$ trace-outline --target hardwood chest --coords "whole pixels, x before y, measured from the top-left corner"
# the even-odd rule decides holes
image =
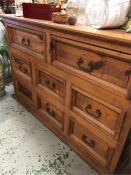
[[[112,174],[114,173],[127,137],[131,123],[131,35],[119,30],[95,30],[85,26],[72,26],[56,24],[48,21],[34,20],[16,17],[12,15],[2,15],[7,31],[8,42],[12,68],[13,80],[15,90],[14,97],[29,110],[61,139],[67,144],[95,169],[99,174]]]

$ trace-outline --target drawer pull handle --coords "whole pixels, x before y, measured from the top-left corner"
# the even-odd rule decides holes
[[[50,108],[48,103],[44,106],[46,106],[46,110],[49,115],[53,117],[57,116],[56,115],[56,113],[52,110]]]
[[[49,54],[50,52],[51,54],[51,50],[52,52],[56,47],[57,45],[55,41],[53,39],[50,44]]]
[[[98,108],[96,111],[97,116],[96,117],[96,118],[100,118],[101,114],[101,112]]]
[[[45,82],[47,87],[52,90],[55,90],[55,86],[56,88],[55,83],[52,83],[48,80]]]
[[[131,75],[131,70],[128,70],[124,73],[128,76]]]
[[[88,107],[87,105],[85,109],[86,109],[87,112],[89,110],[87,109],[92,109],[92,107],[89,103]]]
[[[28,73],[28,69],[26,68],[22,68],[22,72],[26,74]]]
[[[24,45],[26,47],[30,47],[30,39],[27,39],[27,41],[24,37],[22,40],[22,45]]]
[[[83,134],[82,139],[86,144],[92,148],[96,147],[95,146],[95,141],[93,140],[88,140],[87,136],[85,134],[84,136]]]
[[[20,71],[26,74],[28,73],[28,69],[24,67],[21,65],[20,64],[19,69]]]
[[[98,109],[96,109],[96,114],[95,115],[90,112],[89,110],[93,108],[91,107],[93,106],[89,105],[85,107],[85,111],[90,115],[96,116],[94,117],[97,119],[99,119],[101,116],[101,111]]]
[[[100,69],[103,65],[104,67],[104,62],[101,61],[97,62],[90,61],[88,64],[88,66],[89,67],[85,68],[81,65],[84,63],[84,60],[81,58],[80,57],[77,63],[78,67],[82,70],[88,73],[90,73],[94,70]]]

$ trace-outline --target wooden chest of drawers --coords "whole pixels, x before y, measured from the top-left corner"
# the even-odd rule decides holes
[[[28,109],[60,138],[73,149],[99,173],[113,174],[114,173],[127,137],[131,123],[131,39],[131,35],[119,30],[101,31],[92,29],[85,26],[76,26],[72,27],[67,25],[61,25],[46,21],[33,20],[6,15],[1,15],[4,21],[6,26],[12,67],[13,79],[15,91],[14,97]]]

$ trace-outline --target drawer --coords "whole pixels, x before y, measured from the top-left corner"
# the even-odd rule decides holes
[[[42,71],[38,69],[36,69],[36,80],[38,87],[46,88],[46,90],[48,90],[53,93],[53,95],[57,97],[61,102],[64,102],[65,94],[65,81],[61,80],[61,79],[49,73],[45,72],[42,69]]]
[[[60,130],[63,131],[64,127],[64,114],[60,109],[50,102],[39,95],[37,95],[37,106],[38,110],[43,117],[45,122],[48,123],[50,123],[50,127],[51,125],[52,127]]]
[[[27,82],[24,80],[19,78],[18,80],[16,73],[15,75],[14,73],[14,79],[15,93],[18,98],[24,103],[27,104],[27,105],[32,107],[34,105],[33,90],[32,85],[31,85]]]
[[[21,28],[20,30],[16,28],[17,29],[13,28],[8,28],[10,34],[11,32],[10,42],[11,46],[16,48],[20,49],[25,52],[32,55],[33,56],[39,57],[44,60],[46,56],[45,53],[46,53],[45,50],[45,33],[40,32],[32,30],[31,30],[24,28],[23,29]]]
[[[113,106],[90,94],[89,94],[84,91],[83,91],[76,87],[73,87],[72,90],[72,105],[71,107],[73,112],[84,117],[85,118],[89,121],[94,123],[97,127],[99,126],[104,132],[113,138],[117,140],[119,136],[124,118],[126,113],[125,112],[120,110],[120,109]]]
[[[122,88],[127,89],[131,80],[130,76],[131,74],[131,63],[125,62],[126,61],[121,61],[120,58],[116,58],[114,55],[109,56],[109,51],[105,49],[103,52],[102,48],[99,48],[95,46],[82,43],[67,39],[65,39],[58,37],[52,36],[51,48],[52,52],[51,51],[52,62],[56,65],[68,71],[72,71],[75,73],[83,75],[84,72],[86,77],[94,77],[98,79],[96,80],[103,80],[107,82],[109,82],[107,85],[110,83],[116,86]],[[120,53],[117,52],[117,56],[119,55],[120,57]]]
[[[30,62],[24,59],[12,56],[11,60],[12,59],[13,70],[20,75],[26,77],[30,80],[32,79],[32,67]]]
[[[86,122],[84,125],[80,123],[73,118],[70,119],[69,130],[69,141],[73,144],[74,144],[76,148],[80,151],[83,156],[84,153],[84,156],[88,159],[90,156],[92,160],[92,161],[98,165],[96,166],[100,165],[103,167],[107,167],[109,166],[113,155],[114,149],[113,147],[104,141],[93,132],[84,126],[86,126]]]

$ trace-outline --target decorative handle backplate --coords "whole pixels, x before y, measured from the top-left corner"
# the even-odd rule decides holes
[[[85,108],[85,110],[89,115],[93,115],[96,119],[99,119],[100,118],[102,113],[101,113],[100,109],[96,109],[96,113],[94,114],[90,111],[92,108],[92,106],[91,105],[87,105]]]
[[[27,39],[23,38],[22,41],[22,45],[26,47],[30,47],[30,39]]]
[[[56,86],[54,82],[52,83],[48,80],[45,82],[47,87],[52,90],[55,90]]]
[[[87,67],[86,68],[81,65],[85,62],[84,61],[83,58],[79,58],[78,63],[77,61],[77,65],[79,68],[80,69],[88,73],[90,73],[94,70],[100,69],[103,65],[104,67],[104,62],[101,61],[97,62],[91,61],[89,62]]]
[[[95,141],[93,140],[89,140],[87,136],[84,134],[83,133],[82,139],[86,144],[92,148],[96,147],[95,146]]]
[[[50,116],[55,117],[56,115],[55,111],[51,110],[51,109],[48,103],[45,105],[46,109],[47,112]]]

